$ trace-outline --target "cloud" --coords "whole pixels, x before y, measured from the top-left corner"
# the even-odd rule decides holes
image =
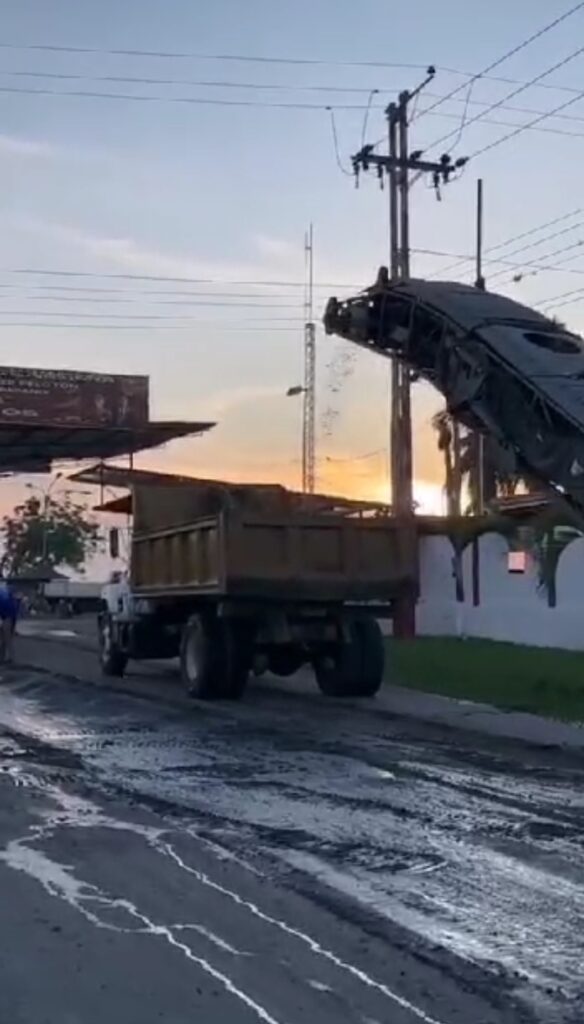
[[[287,385],[282,384],[281,386],[269,385],[264,386],[244,385],[216,392],[211,395],[207,401],[202,404],[202,415],[223,419],[228,413],[259,401],[274,399],[283,399],[286,395]]]
[[[8,135],[4,134],[0,134],[0,154],[7,156],[11,156],[35,158],[52,158],[58,155],[58,149],[54,146],[46,141]]]
[[[63,145],[41,139],[18,136],[0,133],[0,155],[6,157],[22,158],[33,160],[45,160],[64,161],[69,163],[94,164],[105,164],[111,170],[115,171],[116,164],[120,158],[106,150],[102,150],[68,143]]]
[[[299,244],[293,244],[285,240],[272,237],[260,234],[255,236],[253,240],[258,253],[263,256],[298,267],[302,267],[303,255],[303,251]]]
[[[177,282],[192,280],[217,282],[239,280],[252,282],[258,279],[275,282],[282,279],[282,275],[299,280],[297,267],[283,268],[281,262],[276,269],[271,263],[255,260],[237,262],[211,260],[194,256],[163,252],[157,248],[144,245],[131,237],[123,236],[101,236],[86,230],[59,223],[28,218],[19,220],[19,228],[46,236],[82,251],[94,258],[133,274],[170,278]]]
[[[168,252],[142,243],[127,235],[105,236],[86,229],[55,222],[27,218],[19,220],[19,227],[37,234],[46,236],[75,248],[96,259],[130,274],[173,279],[177,283],[191,281],[225,283],[236,281],[264,283],[286,281],[302,282],[304,278],[304,257],[301,245],[263,235],[256,235],[250,240],[253,251],[249,258],[236,261],[211,259],[197,255]],[[354,282],[338,289],[339,294],[349,293],[367,284],[371,276],[329,261],[322,255],[318,259],[319,279],[329,281],[349,281]],[[321,295],[317,300],[317,305],[324,300]]]

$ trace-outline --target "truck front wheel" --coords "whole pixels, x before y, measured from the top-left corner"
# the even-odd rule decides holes
[[[314,666],[317,682],[322,692],[328,696],[343,697],[370,697],[377,693],[383,681],[385,652],[382,634],[378,622],[370,617],[352,617],[346,624],[345,632],[347,636],[328,652],[322,653],[315,659]]]
[[[187,622],[183,631],[180,654],[181,674],[188,693],[194,698],[204,700],[238,700],[243,694],[251,666],[251,636],[246,623],[237,620],[219,619],[211,614],[194,614]]]
[[[120,678],[124,676],[128,659],[126,654],[117,642],[117,632],[116,625],[109,614],[102,614],[99,619],[100,665],[104,676]]]

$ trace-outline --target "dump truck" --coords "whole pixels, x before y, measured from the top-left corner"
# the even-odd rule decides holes
[[[413,522],[398,522],[387,515],[355,511],[350,502],[340,507],[297,498],[293,503],[284,488],[262,489],[213,485],[193,486],[140,486],[133,488],[133,525],[129,573],[105,586],[99,618],[100,658],[105,675],[123,676],[129,660],[179,658],[182,678],[189,694],[198,699],[236,699],[242,697],[249,675],[267,672],[289,677],[306,664],[311,667],[322,693],[333,696],[373,696],[380,687],[384,672],[384,643],[379,619],[392,616],[393,604],[404,592],[418,589],[417,542]]]

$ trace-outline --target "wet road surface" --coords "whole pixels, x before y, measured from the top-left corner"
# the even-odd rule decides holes
[[[4,671],[0,687],[0,891],[11,955],[0,959],[0,1018],[26,1024],[63,1019],[65,977],[72,1020],[101,1021],[113,1012],[123,1021],[232,1022],[416,1024],[582,1021],[584,1017],[584,760],[426,725],[380,712],[373,702],[342,702],[255,686],[241,705],[192,705],[181,695],[171,671],[156,668],[126,681],[132,695],[99,687],[91,637],[21,640],[19,657],[33,667]]]

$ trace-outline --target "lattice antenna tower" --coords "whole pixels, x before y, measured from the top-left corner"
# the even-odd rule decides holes
[[[302,450],[302,486],[305,493],[315,493],[315,472],[316,456],[315,435],[316,401],[315,391],[316,385],[316,330],[314,320],[314,264],[313,225],[311,224],[305,236],[305,268],[306,280],[304,310],[305,314],[304,345],[303,421]]]

